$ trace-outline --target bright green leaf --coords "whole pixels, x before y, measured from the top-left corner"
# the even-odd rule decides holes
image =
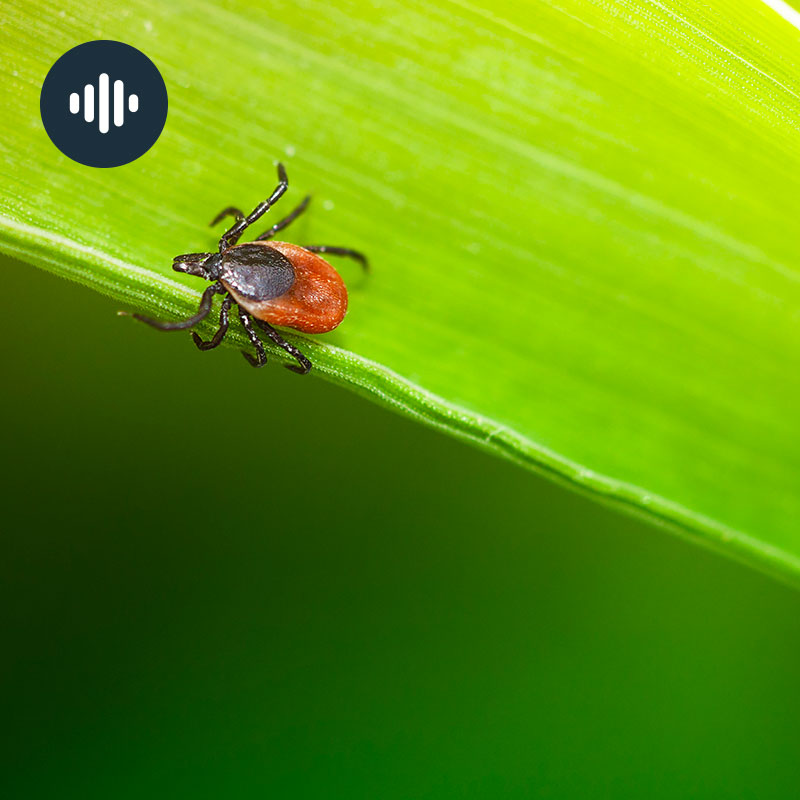
[[[310,212],[286,235],[291,241],[356,246],[370,255],[375,271],[366,281],[350,263],[340,265],[352,292],[350,316],[336,332],[313,341],[295,337],[325,376],[440,428],[787,578],[800,575],[800,224],[800,31],[759,0],[688,2],[562,0],[526,3],[412,2],[271,2],[266,10],[245,2],[83,3],[67,0],[55,6],[6,3],[1,11],[0,248],[155,315],[188,315],[198,303],[199,281],[169,271],[174,253],[212,248],[216,237],[205,224],[225,204],[252,207],[273,189],[275,159],[286,162],[292,186],[284,211],[309,190],[316,196]],[[38,110],[39,87],[50,65],[68,48],[94,37],[120,39],[142,49],[160,67],[170,94],[170,115],[162,138],[140,161],[110,171],[83,167],[62,156],[43,133]],[[210,374],[222,352],[199,355],[187,339],[186,358],[207,358]],[[264,372],[264,397],[252,399],[268,411],[270,373]],[[161,335],[142,326],[141,338],[157,348]]]

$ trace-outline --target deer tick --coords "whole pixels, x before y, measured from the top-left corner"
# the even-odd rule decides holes
[[[271,240],[274,235],[287,227],[305,211],[310,200],[309,195],[289,214],[251,242],[238,244],[241,235],[279,200],[289,187],[285,166],[277,163],[278,185],[269,197],[246,216],[237,207],[225,207],[210,224],[214,225],[229,215],[236,221],[220,238],[217,252],[183,254],[175,257],[172,266],[174,270],[199,277],[211,282],[203,293],[197,313],[188,319],[175,322],[161,321],[138,314],[132,316],[162,331],[189,329],[205,319],[211,311],[214,295],[223,294],[219,317],[219,327],[210,340],[206,341],[192,331],[193,341],[201,351],[215,349],[228,333],[230,312],[233,305],[255,351],[255,357],[243,351],[245,357],[253,367],[263,367],[267,362],[264,346],[254,327],[254,322],[272,341],[299,362],[286,368],[303,375],[313,367],[308,358],[285,339],[273,325],[313,334],[331,331],[340,324],[346,314],[348,295],[343,280],[332,266],[318,254],[323,253],[349,257],[358,261],[366,271],[368,267],[366,256],[352,249],[325,245],[299,245]]]

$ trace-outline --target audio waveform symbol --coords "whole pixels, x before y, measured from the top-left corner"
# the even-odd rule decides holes
[[[93,123],[96,114],[100,133],[106,134],[109,130],[110,97],[109,86],[109,75],[102,72],[98,77],[97,94],[97,109],[95,105],[95,85],[86,83],[83,90],[84,120],[88,123]],[[115,127],[122,127],[124,123],[125,104],[123,80],[115,80],[113,84],[113,123]],[[69,109],[72,114],[80,113],[81,98],[79,93],[74,92],[69,95]],[[129,112],[134,113],[139,109],[139,97],[135,94],[128,94],[127,107]]]

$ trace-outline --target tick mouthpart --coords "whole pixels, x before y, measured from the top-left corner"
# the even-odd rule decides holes
[[[208,280],[214,280],[219,277],[222,260],[222,256],[218,253],[199,253],[195,254],[185,254],[177,256],[173,260],[172,267],[175,271],[187,274],[198,276]]]

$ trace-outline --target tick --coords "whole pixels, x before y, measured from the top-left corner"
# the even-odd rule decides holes
[[[253,367],[263,367],[267,362],[264,346],[254,326],[258,326],[272,342],[292,356],[298,363],[286,367],[300,374],[307,374],[313,366],[308,358],[285,339],[273,325],[313,334],[331,331],[339,325],[346,314],[348,297],[344,282],[334,268],[318,254],[325,253],[353,258],[366,270],[368,265],[364,255],[352,249],[325,245],[298,245],[272,240],[274,235],[287,227],[305,211],[311,198],[307,195],[293,211],[251,242],[238,244],[240,236],[282,197],[289,186],[285,166],[277,163],[278,185],[269,197],[246,216],[236,207],[226,207],[209,223],[212,227],[229,215],[236,221],[220,238],[217,252],[183,254],[175,257],[172,266],[174,270],[199,277],[211,282],[203,293],[197,313],[188,319],[175,322],[161,321],[138,314],[132,316],[162,331],[184,330],[194,326],[206,318],[211,311],[214,295],[223,294],[219,317],[219,327],[210,340],[206,341],[192,331],[193,341],[202,352],[219,346],[228,332],[231,309],[235,305],[237,315],[255,350],[255,357],[243,350],[243,355]]]

